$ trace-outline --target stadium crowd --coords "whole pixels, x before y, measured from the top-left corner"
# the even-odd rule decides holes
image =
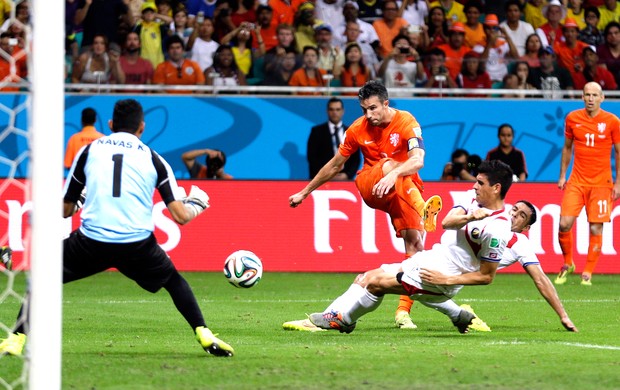
[[[330,0],[65,0],[66,20],[66,83],[89,84],[108,84],[215,85],[324,86],[359,87],[371,79],[381,79],[394,96],[412,96],[410,91],[396,92],[396,88],[468,88],[464,96],[479,96],[470,89],[488,88],[560,90],[581,89],[587,81],[596,81],[607,90],[617,89],[620,78],[620,6],[613,0]],[[9,55],[0,56],[0,75],[5,84],[26,78],[26,50],[31,29],[30,5],[26,0],[18,3],[13,11],[10,1],[0,0],[0,48]],[[526,92],[514,96],[528,96]]]

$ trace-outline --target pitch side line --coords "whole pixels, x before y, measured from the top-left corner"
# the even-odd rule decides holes
[[[294,299],[286,300],[282,299],[270,300],[260,300],[246,299],[240,300],[236,299],[234,303],[311,303],[332,302],[334,298],[326,298],[324,299]],[[462,303],[538,303],[545,300],[542,297],[538,299],[457,299],[457,302]],[[93,303],[107,304],[160,303],[170,301],[166,299],[158,300],[148,299],[139,299],[137,300],[98,300]],[[563,303],[569,302],[574,303],[618,303],[618,299],[599,299],[595,300],[591,299],[562,299]],[[228,301],[224,299],[219,300],[207,299],[198,299],[199,301],[211,303],[222,302]],[[80,302],[81,303],[83,301],[74,301],[66,300],[62,302],[68,304]]]
[[[620,347],[618,346],[605,345],[589,344],[582,343],[560,342],[544,342],[541,344],[553,344],[565,346],[570,347],[574,347],[590,349],[598,349],[609,350],[620,351]],[[541,343],[532,342],[518,341],[500,341],[488,343],[486,344],[491,345],[522,345],[535,344],[539,344]]]

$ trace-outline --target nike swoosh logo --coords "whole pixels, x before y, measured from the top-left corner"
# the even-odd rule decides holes
[[[406,192],[406,194],[410,194],[414,189],[415,188],[409,188]]]
[[[366,141],[368,140],[364,141],[364,144],[370,144],[375,142],[373,141]]]

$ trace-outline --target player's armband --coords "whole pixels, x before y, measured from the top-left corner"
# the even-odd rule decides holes
[[[425,150],[424,143],[423,139],[421,138],[413,137],[408,140],[408,151],[410,151],[416,148],[421,148],[419,149]]]

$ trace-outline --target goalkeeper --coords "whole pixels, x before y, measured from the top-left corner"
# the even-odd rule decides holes
[[[109,125],[113,133],[82,148],[74,160],[65,188],[64,203],[64,217],[71,217],[78,209],[77,205],[84,187],[88,188],[81,216],[81,226],[63,241],[63,283],[67,283],[93,275],[111,268],[115,268],[149,292],[154,293],[163,288],[168,291],[176,307],[194,331],[197,339],[206,352],[218,356],[232,356],[234,352],[231,346],[215,337],[207,327],[195,297],[188,283],[178,272],[168,256],[158,244],[153,233],[154,227],[152,212],[154,189],[158,190],[172,217],[178,224],[186,224],[198,216],[209,206],[207,194],[193,185],[188,197],[184,195],[182,189],[178,187],[170,167],[164,159],[139,140],[145,129],[143,108],[135,99],[118,100],[114,107],[113,118]],[[28,321],[18,320],[17,328],[0,346],[0,352],[21,356],[26,339],[24,325]]]

